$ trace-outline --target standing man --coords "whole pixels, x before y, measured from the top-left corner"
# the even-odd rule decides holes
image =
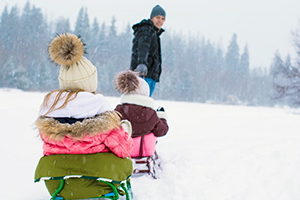
[[[166,14],[164,9],[157,4],[152,10],[149,20],[144,19],[139,23],[133,25],[134,35],[132,50],[131,63],[130,69],[139,73],[141,77],[145,78],[145,80],[148,84],[150,88],[150,97],[151,97],[156,85],[156,82],[159,82],[160,75],[162,70],[161,63],[161,51],[160,36],[164,31],[162,27],[165,21]]]

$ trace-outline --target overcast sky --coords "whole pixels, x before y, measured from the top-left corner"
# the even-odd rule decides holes
[[[99,23],[105,22],[108,26],[113,16],[116,18],[116,25],[119,31],[123,31],[128,23],[131,25],[145,18],[149,18],[151,10],[157,4],[161,5],[166,11],[166,21],[163,27],[172,33],[177,32],[186,35],[190,34],[203,36],[212,42],[216,43],[220,43],[222,48],[226,51],[233,34],[237,33],[237,39],[240,49],[240,54],[242,54],[245,45],[248,44],[250,59],[250,67],[268,67],[277,49],[284,59],[288,53],[294,56],[291,32],[298,27],[300,16],[300,0],[206,0],[163,0],[159,1],[139,0],[30,0],[31,4],[42,9],[43,14],[47,14],[49,20],[55,20],[61,16],[68,17],[73,28],[80,9],[83,6],[87,7],[91,23],[96,16]],[[27,0],[0,0],[0,12],[2,12],[7,4],[9,11],[11,7],[17,4],[22,10]]]

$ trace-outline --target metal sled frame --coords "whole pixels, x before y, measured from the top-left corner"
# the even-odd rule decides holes
[[[120,192],[123,196],[125,193],[126,197],[126,200],[129,200],[133,198],[132,190],[131,189],[131,185],[129,177],[125,180],[121,181],[115,181],[110,179],[104,178],[87,176],[77,175],[69,175],[71,176],[53,177],[43,177],[35,180],[34,182],[37,182],[47,180],[60,180],[60,185],[53,194],[51,200],[67,200],[63,198],[58,196],[57,196],[62,189],[63,189],[65,182],[66,179],[75,178],[85,179],[96,180],[100,182],[104,183],[108,185],[112,188],[112,192],[111,192],[107,194],[92,198],[89,199],[107,198],[106,199],[118,200],[120,196],[119,195]],[[117,188],[112,184],[120,184],[120,188]]]
[[[142,170],[138,169],[134,169],[133,172],[133,174],[136,174],[147,173],[153,177],[151,178],[157,179],[156,173],[154,167],[156,164],[159,168],[159,164],[157,163],[158,157],[156,150],[155,152],[152,156],[140,157],[135,157],[131,158],[135,165],[144,165],[149,169]]]

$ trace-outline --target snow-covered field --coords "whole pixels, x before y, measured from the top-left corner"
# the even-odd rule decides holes
[[[159,154],[163,161],[162,165],[163,169],[160,173],[160,179],[154,180],[145,176],[132,179],[132,185],[135,200],[172,200],[183,199],[188,200],[192,199],[211,200],[295,200],[300,198],[300,115],[295,113],[291,110],[276,108],[250,107],[201,104],[195,103],[163,101],[156,101],[156,106],[164,106],[169,118],[168,122],[170,127],[169,133],[164,138],[160,138],[157,148]],[[35,168],[42,154],[42,143],[38,136],[38,132],[34,128],[33,124],[37,116],[38,110],[45,93],[23,92],[18,90],[0,89],[0,119],[1,141],[0,145],[1,161],[0,168],[2,180],[0,185],[1,199],[12,200],[16,199],[35,200],[49,200],[50,196],[43,183],[33,183],[33,179]],[[119,98],[107,97],[113,107],[119,102]]]

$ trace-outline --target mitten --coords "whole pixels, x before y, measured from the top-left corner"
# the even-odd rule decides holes
[[[165,109],[162,107],[158,107],[156,111],[158,117],[161,118],[168,120],[167,119],[167,114],[165,113]]]
[[[135,70],[134,71],[139,73],[139,76],[141,76],[145,75],[146,76],[148,72],[147,66],[144,64],[139,64]]]
[[[121,125],[125,131],[126,132],[131,136],[132,134],[132,126],[130,121],[126,120],[123,120],[119,123],[121,123]]]
[[[162,107],[158,107],[156,111],[160,111],[165,112],[164,108]]]

